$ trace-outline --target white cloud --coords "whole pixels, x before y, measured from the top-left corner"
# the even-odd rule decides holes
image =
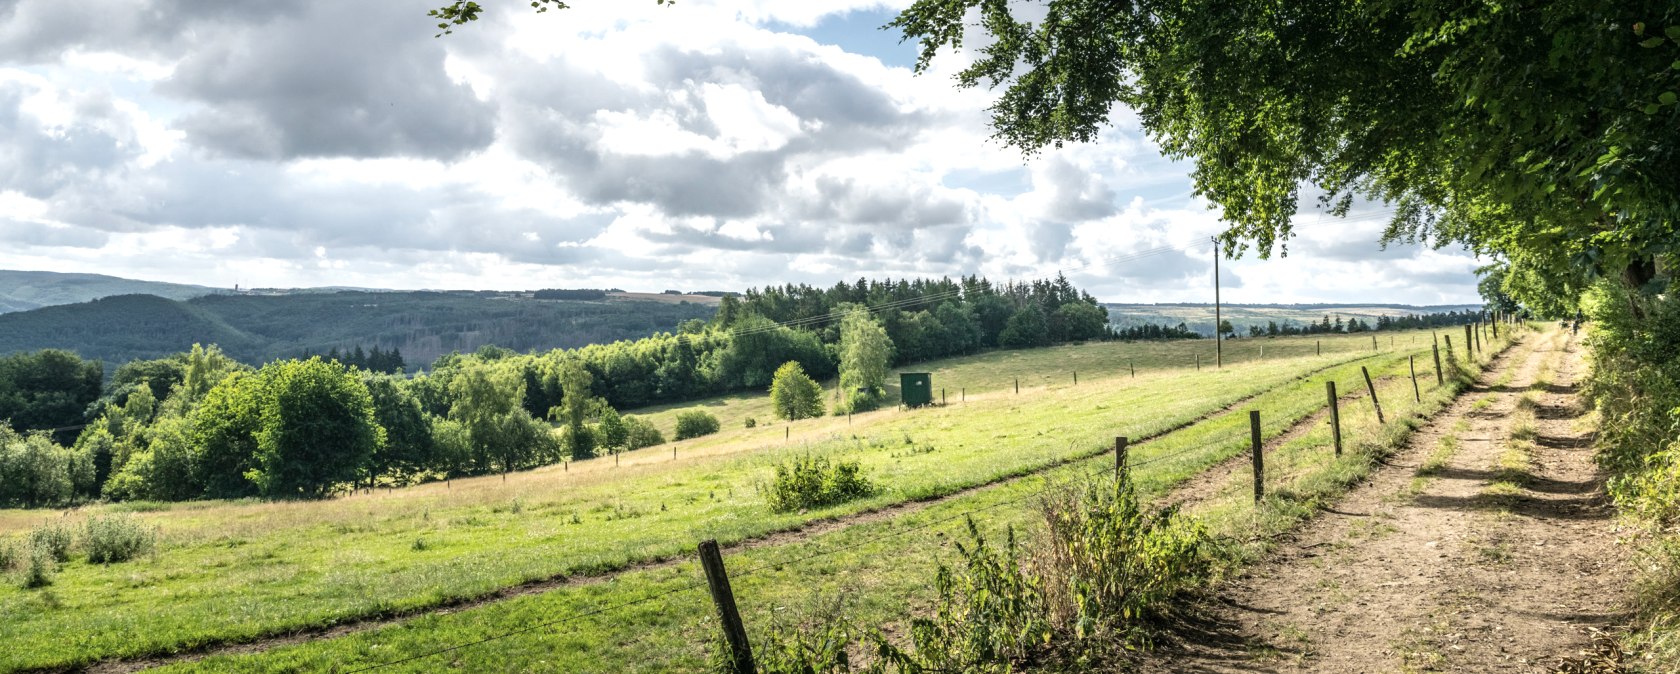
[[[1134,255],[1218,232],[1218,213],[1191,197],[1186,165],[1164,160],[1124,109],[1097,144],[1053,149],[1031,159],[988,138],[985,110],[995,94],[954,88],[950,78],[985,42],[937,58],[924,76],[798,33],[851,12],[901,9],[907,0],[687,0],[666,8],[647,1],[592,3],[539,16],[511,5],[445,39],[431,37],[422,0],[345,5],[327,0],[289,0],[191,10],[176,0],[103,1],[78,9],[56,0],[17,0],[13,19],[0,29],[0,230],[0,267],[87,271],[214,285],[524,288],[548,285],[725,289],[797,280],[820,284],[884,274],[1043,276],[1067,269],[1075,281],[1115,301],[1203,300],[1212,287],[1206,249]],[[1307,214],[1287,258],[1229,263],[1230,301],[1463,301],[1473,297],[1473,259],[1457,250],[1375,249],[1380,219],[1330,220]]]

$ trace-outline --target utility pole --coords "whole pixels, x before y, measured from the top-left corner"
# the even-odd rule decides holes
[[[1216,315],[1215,323],[1216,341],[1216,367],[1222,368],[1222,327],[1219,274],[1219,249],[1217,237],[1210,237],[1213,247]]]

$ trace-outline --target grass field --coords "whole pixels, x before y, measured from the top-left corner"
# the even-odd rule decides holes
[[[170,668],[194,671],[289,671],[380,666],[382,671],[425,671],[445,667],[480,670],[633,671],[692,671],[704,668],[715,621],[696,563],[686,562],[669,567],[621,574],[610,582],[565,588],[446,615],[435,615],[344,637],[279,648],[258,655],[217,657]],[[1376,457],[1404,436],[1421,414],[1432,412],[1451,398],[1450,391],[1435,387],[1429,370],[1422,403],[1412,400],[1404,354],[1384,354],[1338,367],[1307,380],[1276,387],[1239,408],[1134,448],[1131,459],[1141,467],[1133,473],[1145,495],[1157,498],[1189,477],[1243,453],[1248,446],[1247,407],[1262,409],[1266,439],[1322,408],[1324,376],[1346,389],[1360,379],[1358,365],[1370,366],[1390,421],[1379,425],[1367,404],[1350,403],[1342,409],[1347,453],[1339,460],[1330,455],[1328,432],[1315,429],[1267,453],[1275,471],[1267,483],[1273,494],[1258,508],[1253,506],[1248,473],[1239,470],[1211,497],[1191,509],[1229,544],[1238,561],[1264,552],[1268,540],[1369,470]],[[930,581],[939,563],[953,561],[951,546],[971,513],[994,538],[1010,526],[1026,534],[1036,526],[1033,498],[1046,482],[1111,470],[1112,457],[1097,456],[1056,469],[1039,478],[1017,480],[978,490],[894,518],[867,522],[770,547],[753,548],[727,555],[732,581],[751,634],[761,634],[773,624],[799,619],[803,612],[841,597],[847,611],[864,624],[897,625],[931,600]],[[439,649],[489,638],[493,641],[430,656]]]
[[[1313,340],[1267,340],[1267,360],[1243,359],[1245,342],[1232,343],[1226,370],[1183,368],[1212,342],[1108,344],[995,354],[933,364],[936,388],[949,381],[971,382],[967,402],[929,410],[880,412],[748,430],[726,421],[750,415],[764,403],[743,396],[712,402],[730,429],[715,436],[625,454],[622,467],[607,459],[514,475],[466,480],[325,502],[276,503],[206,502],[140,509],[163,534],[162,550],[152,559],[105,567],[72,560],[43,591],[0,586],[0,669],[59,666],[180,650],[422,608],[538,579],[607,573],[642,561],[686,556],[700,538],[740,541],[828,518],[944,495],[1075,459],[1055,474],[1098,468],[1112,459],[1077,460],[1106,448],[1114,435],[1151,436],[1186,425],[1249,395],[1265,415],[1268,438],[1323,406],[1323,377],[1334,377],[1346,393],[1362,386],[1357,365],[1371,366],[1376,377],[1405,373],[1405,354],[1427,353],[1428,338],[1402,334],[1373,354],[1368,335],[1324,339],[1325,356],[1313,356]],[[745,568],[803,556],[807,546],[846,548],[846,554],[746,576],[737,592],[764,582],[769,599],[748,613],[762,626],[765,606],[797,606],[800,592],[835,591],[852,582],[862,613],[895,620],[924,593],[944,531],[927,547],[902,548],[917,535],[867,545],[847,543],[968,509],[992,507],[999,523],[1030,518],[1016,499],[1039,488],[1035,478],[968,492],[912,513],[856,524],[807,539],[731,553],[731,567]],[[527,610],[551,617],[693,581],[693,567],[684,563],[575,586],[300,647],[279,649],[256,660],[212,658],[200,666],[215,668],[313,668],[329,662],[372,662],[512,624],[536,624]],[[686,592],[615,614],[581,631],[535,631],[544,644],[507,661],[493,647],[463,653],[472,669],[531,668],[690,668],[703,653],[704,593]],[[776,461],[795,451],[858,459],[885,490],[869,499],[808,513],[772,514],[757,491]],[[1174,456],[1138,473],[1141,486],[1156,493],[1247,447],[1246,414],[1215,415],[1137,448],[1133,457]],[[0,531],[15,536],[56,512],[0,511]],[[1385,404],[1402,385],[1410,403],[1410,381],[1382,380]],[[1128,360],[1140,367],[1136,379],[1115,364]],[[1420,374],[1434,387],[1428,361],[1420,358]],[[1022,372],[1022,395],[1013,394],[1013,372]],[[1073,364],[1081,369],[1079,386],[1070,382]],[[1298,376],[1328,367],[1309,381]]]

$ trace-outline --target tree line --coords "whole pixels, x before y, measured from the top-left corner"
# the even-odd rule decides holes
[[[839,376],[834,413],[866,410],[882,403],[890,365],[991,347],[1025,347],[1106,336],[1106,311],[1064,279],[998,287],[978,278],[954,282],[862,282],[802,310],[782,325],[765,315],[787,316],[788,291],[811,294],[803,285],[749,293],[743,298],[727,297],[712,321],[685,321],[675,333],[574,349],[522,354],[496,346],[442,356],[412,378],[387,373],[402,370],[400,352],[378,349],[272,361],[258,368],[242,364],[212,344],[161,358],[129,361],[103,382],[103,366],[66,351],[48,350],[0,358],[0,410],[11,424],[0,445],[0,505],[51,505],[83,499],[316,498],[358,486],[386,485],[510,471],[663,443],[666,439],[650,422],[617,410],[741,390],[769,390],[782,418],[795,419],[829,412],[818,379]],[[698,410],[679,419],[678,439],[717,430],[717,422]],[[889,310],[875,311],[848,298],[890,303]],[[60,429],[58,440],[33,431]]]

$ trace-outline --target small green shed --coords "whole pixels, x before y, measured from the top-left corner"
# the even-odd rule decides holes
[[[904,405],[911,408],[932,404],[931,373],[901,373],[901,398]]]

